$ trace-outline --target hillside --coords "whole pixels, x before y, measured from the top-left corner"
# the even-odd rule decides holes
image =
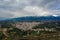
[[[33,21],[38,22],[51,22],[56,21],[60,21],[60,16],[54,17],[56,16],[27,16],[25,17],[20,17],[11,19],[11,21],[16,21],[25,22],[23,21],[31,22],[35,22]]]

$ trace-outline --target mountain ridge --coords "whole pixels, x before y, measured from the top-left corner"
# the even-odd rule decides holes
[[[42,21],[60,21],[60,16],[54,17],[56,16],[25,16],[27,17],[22,17],[14,18],[11,20],[20,21],[39,21],[37,22]]]
[[[26,22],[32,22],[32,21],[36,21],[36,22],[60,21],[60,16],[55,17],[55,16],[25,16],[26,17],[10,18],[10,19],[3,20],[3,21],[20,21],[20,22],[23,22],[26,21]],[[2,21],[2,20],[1,21]]]

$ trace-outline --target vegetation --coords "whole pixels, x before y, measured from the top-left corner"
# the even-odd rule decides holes
[[[18,29],[11,25],[11,23],[5,23],[7,24],[3,23],[5,24],[1,26],[5,26],[8,27],[8,29],[7,31],[6,32],[7,36],[4,35],[3,31],[0,31],[0,40],[60,40],[60,31],[58,30],[57,30],[57,26],[60,27],[60,23],[56,24],[58,23],[46,23],[37,25],[32,28],[32,29],[45,28],[43,27],[51,28],[55,28],[56,30],[57,31],[41,31],[37,32],[39,31],[30,30],[26,30]],[[11,29],[9,29],[9,28],[13,28]]]

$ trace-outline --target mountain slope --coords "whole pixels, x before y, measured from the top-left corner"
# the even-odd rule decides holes
[[[12,21],[10,22],[15,21],[26,22],[30,22],[34,21],[39,22],[51,22],[56,21],[60,21],[60,16],[54,17],[56,16],[27,16],[25,17],[12,18],[9,19],[5,18],[0,18],[0,21]]]
[[[51,21],[60,21],[60,16],[55,17],[53,16],[28,16],[26,17],[25,17],[13,18],[12,21],[39,21],[37,22],[41,21],[39,22],[44,21],[42,22]]]

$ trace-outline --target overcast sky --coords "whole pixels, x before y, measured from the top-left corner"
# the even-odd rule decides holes
[[[0,17],[7,17],[7,18],[11,17],[15,17],[28,16],[43,16],[54,15],[55,16],[60,15],[60,0],[0,0]]]

